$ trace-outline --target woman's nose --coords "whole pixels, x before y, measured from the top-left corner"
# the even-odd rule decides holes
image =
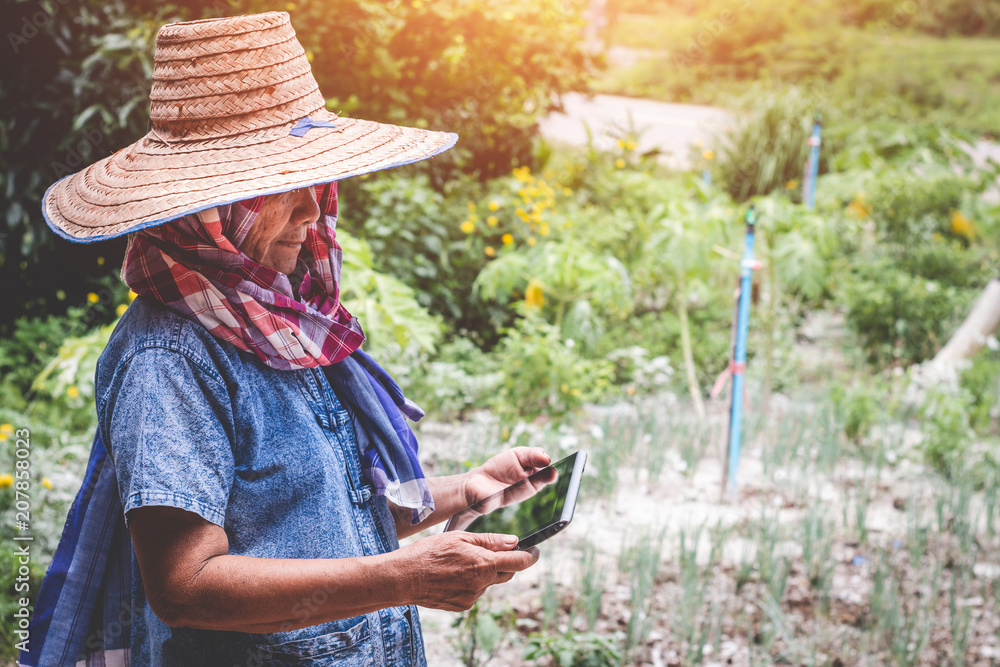
[[[320,215],[320,210],[316,195],[315,188],[310,186],[295,191],[295,195],[292,219],[292,224],[301,224],[307,226],[316,222]]]

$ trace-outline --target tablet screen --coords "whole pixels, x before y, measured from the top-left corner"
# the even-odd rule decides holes
[[[567,500],[567,489],[571,479],[576,456],[572,455],[487,498],[455,515],[448,528],[480,533],[492,533],[513,534],[522,539],[549,526],[561,516]]]

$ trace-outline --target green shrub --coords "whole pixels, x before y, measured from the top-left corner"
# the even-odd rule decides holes
[[[969,409],[973,401],[971,394],[964,389],[952,390],[941,388],[932,388],[927,391],[921,409],[921,424],[924,437],[922,444],[925,459],[934,469],[948,477],[955,477],[969,467],[970,461],[966,460],[966,455],[973,440],[974,434],[969,421]]]
[[[800,183],[803,176],[803,170],[809,151],[808,140],[811,132],[813,112],[817,110],[818,100],[809,96],[803,89],[792,87],[778,93],[759,87],[748,94],[740,103],[742,110],[731,129],[723,135],[712,170],[714,179],[737,201],[743,201],[751,197],[785,189],[790,182]]]
[[[996,434],[998,422],[1000,418],[1000,353],[993,349],[986,348],[973,357],[969,366],[961,372],[961,387],[968,392],[971,398],[968,415],[971,426],[979,433],[991,433]]]
[[[976,291],[955,287],[905,271],[897,263],[886,257],[856,263],[854,275],[847,279],[843,293],[847,308],[847,322],[857,334],[870,362],[880,367],[889,365],[919,362],[932,357],[948,339],[956,326],[965,315],[968,306],[976,296]]]
[[[366,349],[384,349],[393,345],[403,350],[412,346],[427,351],[433,351],[440,339],[442,329],[440,320],[423,308],[417,300],[414,290],[396,278],[374,270],[372,252],[364,241],[342,232],[338,236],[338,240],[344,251],[344,262],[341,295],[344,306],[361,321],[366,333]]]
[[[864,380],[856,381],[847,387],[836,383],[832,389],[832,399],[847,438],[857,443],[863,439],[885,414],[885,392],[871,377]]]
[[[613,370],[612,364],[605,360],[588,360],[579,355],[572,340],[563,340],[558,328],[537,317],[529,315],[518,320],[514,328],[510,329],[495,351],[496,364],[504,376],[494,397],[494,408],[504,422],[511,423],[520,420],[529,421],[542,414],[556,420],[564,418],[583,405],[584,401],[601,399],[609,389]]]
[[[880,234],[885,240],[908,246],[932,239],[936,235],[952,235],[952,217],[954,212],[961,208],[964,193],[973,186],[969,179],[956,175],[950,170],[941,168],[928,173],[915,173],[910,170],[889,171],[883,174],[872,184],[867,201],[871,208],[871,217],[876,223]]]

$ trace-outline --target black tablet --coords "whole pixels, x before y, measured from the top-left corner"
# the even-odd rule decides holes
[[[538,544],[559,532],[569,524],[573,517],[581,480],[587,458],[586,452],[579,451],[559,461],[539,470],[527,478],[504,489],[455,514],[449,521],[445,530],[464,530],[469,532],[513,534],[519,538],[518,549],[524,550]]]

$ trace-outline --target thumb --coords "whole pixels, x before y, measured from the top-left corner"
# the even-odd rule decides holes
[[[466,541],[471,544],[493,551],[508,551],[514,548],[518,542],[518,538],[513,535],[490,533],[466,533]]]

